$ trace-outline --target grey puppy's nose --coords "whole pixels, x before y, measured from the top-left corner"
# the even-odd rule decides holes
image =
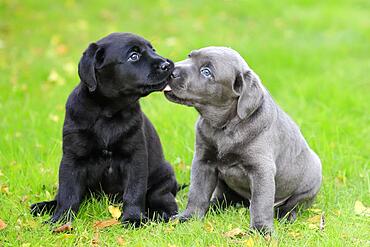
[[[160,69],[164,71],[168,71],[170,68],[171,64],[168,62],[166,61],[162,63],[161,62]]]
[[[179,70],[175,69],[170,76],[173,80],[174,79],[180,77],[180,73]]]

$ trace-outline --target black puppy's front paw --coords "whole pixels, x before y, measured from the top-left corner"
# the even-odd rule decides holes
[[[53,201],[45,201],[33,204],[30,207],[30,211],[33,216],[39,216],[43,215],[47,213],[50,213],[55,210],[57,203],[54,199]]]
[[[146,224],[144,223],[147,223],[149,219],[144,215],[138,215],[136,216],[131,216],[127,217],[123,216],[121,221],[124,226],[133,226],[135,228],[141,227],[142,226]]]

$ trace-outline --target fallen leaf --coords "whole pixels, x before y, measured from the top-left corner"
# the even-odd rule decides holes
[[[26,203],[24,202],[28,201],[29,197],[28,195],[24,195],[24,197],[23,195],[20,201],[22,203]]]
[[[310,224],[320,223],[321,215],[316,215],[312,217],[308,219],[307,218],[307,222],[312,223]]]
[[[311,208],[307,210],[310,211],[314,213],[320,213],[323,211],[321,209],[317,208]]]
[[[97,230],[94,234],[94,236],[91,242],[91,245],[94,246],[98,246],[99,244],[99,233]]]
[[[370,208],[365,206],[364,206],[362,202],[357,200],[355,203],[354,210],[355,214],[357,215],[366,216],[370,216]]]
[[[120,207],[115,207],[111,205],[108,208],[108,210],[113,218],[115,219],[119,219],[120,215],[121,217],[121,212],[119,208]]]
[[[214,228],[211,222],[207,221],[204,225],[204,229],[208,232],[213,232],[214,230]]]
[[[294,238],[298,238],[302,237],[302,234],[299,232],[295,231],[291,231],[287,233],[290,237]]]
[[[6,228],[7,226],[7,225],[4,221],[0,219],[0,230],[2,230]]]
[[[245,235],[246,234],[242,229],[238,228],[235,228],[223,234],[224,237],[229,237],[231,238],[236,237],[240,237]]]
[[[99,229],[101,229],[112,226],[112,225],[116,225],[120,223],[117,219],[108,219],[110,220],[100,221],[94,222],[93,227]]]
[[[273,238],[270,238],[272,239],[266,242],[268,242],[268,246],[273,247],[278,247],[279,245],[277,240]]]
[[[245,242],[245,246],[248,247],[253,247],[254,245],[254,241],[252,237],[249,237]]]
[[[2,186],[1,184],[0,191],[1,193],[5,194],[9,194],[9,187],[7,185],[3,184]]]
[[[340,215],[341,217],[341,211],[339,210],[334,210],[334,214],[339,217]]]
[[[73,234],[68,234],[66,233],[62,235],[63,240],[64,239],[67,239],[73,237]]]
[[[308,224],[308,228],[311,230],[315,230],[320,229],[318,228],[320,227],[315,224]]]
[[[0,176],[3,176],[4,175],[0,169]]]
[[[68,232],[73,230],[72,223],[73,222],[67,222],[67,223],[54,229],[53,228],[53,233],[59,233]]]
[[[24,243],[20,246],[23,247],[30,247],[32,245],[29,243]]]
[[[118,236],[117,239],[118,246],[119,245],[121,246],[125,245],[125,241],[122,237]]]
[[[169,233],[174,231],[176,229],[172,226],[168,227],[167,226],[164,230],[165,233]]]

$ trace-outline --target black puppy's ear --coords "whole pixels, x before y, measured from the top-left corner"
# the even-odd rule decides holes
[[[264,95],[264,91],[261,86],[259,79],[252,71],[248,71],[245,73],[238,73],[235,80],[233,85],[233,89],[234,93],[238,96],[237,110],[237,114],[242,120],[252,115],[257,108],[262,104]]]
[[[90,92],[94,92],[96,90],[97,86],[97,82],[95,70],[98,66],[102,64],[104,59],[104,49],[100,47],[95,43],[91,43],[87,49],[85,51],[79,63],[78,68],[78,73],[80,78],[82,82],[86,84]]]

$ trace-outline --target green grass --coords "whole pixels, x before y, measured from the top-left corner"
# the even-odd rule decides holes
[[[46,218],[31,218],[28,208],[31,203],[52,198],[56,191],[58,166],[61,155],[61,132],[64,114],[64,104],[69,93],[78,82],[77,64],[82,53],[89,43],[113,31],[128,31],[140,34],[152,41],[159,53],[176,61],[183,59],[190,50],[210,45],[230,46],[239,52],[259,75],[276,100],[298,123],[311,146],[322,158],[324,181],[313,211],[305,211],[294,224],[275,223],[276,234],[272,239],[281,246],[370,246],[370,218],[353,213],[356,199],[370,207],[369,153],[370,127],[369,103],[370,93],[370,36],[369,1],[345,1],[339,0],[317,1],[198,1],[99,1],[38,1],[2,0],[0,4],[0,189],[0,218],[9,226],[0,232],[0,246],[60,246],[89,245],[94,237],[93,222],[109,218],[108,201],[92,201],[84,204],[74,224],[75,230],[70,234],[52,234],[49,227],[41,224]],[[141,229],[125,229],[118,225],[100,231],[99,244],[103,246],[115,246],[117,237],[121,236],[129,246],[215,246],[242,245],[249,236],[233,239],[224,237],[223,233],[235,227],[248,230],[249,213],[242,209],[232,208],[218,214],[210,213],[203,221],[197,220],[175,226],[152,223]],[[161,93],[154,93],[141,101],[143,109],[155,126],[161,138],[166,157],[173,165],[180,183],[189,183],[189,170],[193,153],[195,110],[168,102]],[[318,208],[326,215],[326,227],[322,232],[311,226],[308,219],[317,214]],[[187,190],[177,196],[182,210],[186,205]],[[269,244],[262,239],[254,239],[254,245]]]

